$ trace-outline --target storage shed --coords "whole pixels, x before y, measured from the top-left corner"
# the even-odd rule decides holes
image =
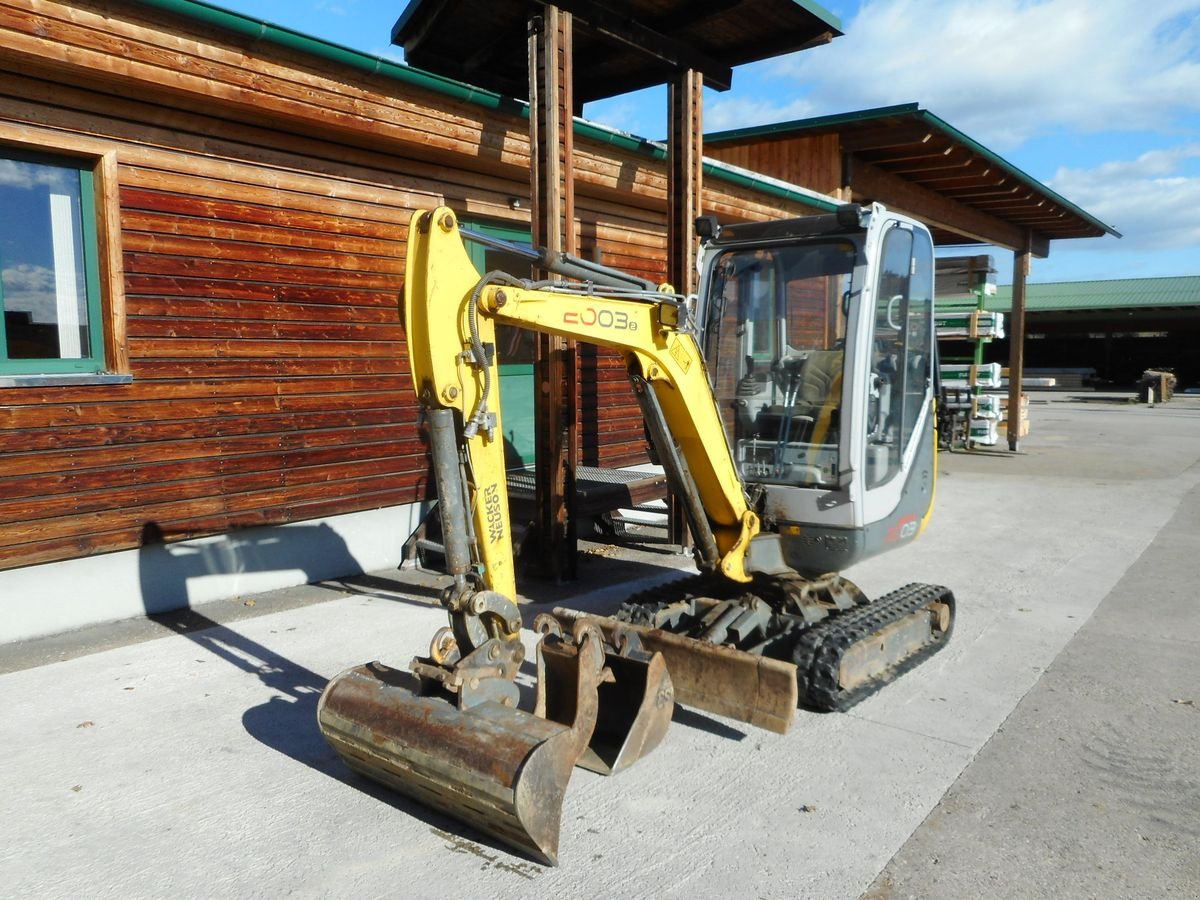
[[[1055,377],[1059,387],[1082,383],[1131,388],[1146,369],[1172,369],[1178,377],[1180,390],[1200,384],[1200,275],[1030,284],[1027,290],[1027,366],[1037,374]],[[994,295],[984,299],[985,308],[1008,313],[1011,307],[1011,286],[1000,286]],[[997,342],[996,353],[1006,353],[1004,342]]]

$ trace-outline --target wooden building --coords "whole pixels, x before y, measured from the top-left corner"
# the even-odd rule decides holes
[[[426,449],[417,422],[398,313],[407,223],[413,209],[448,203],[468,222],[520,231],[529,228],[527,111],[513,100],[187,0],[0,0],[0,261],[5,315],[0,345],[0,642],[247,592],[395,565],[431,491]],[[577,219],[583,254],[654,279],[664,275],[666,180],[662,148],[601,127],[576,123]],[[622,467],[646,461],[641,420],[616,357],[595,351],[581,356],[583,463]],[[831,206],[816,194],[712,161],[705,165],[704,211],[732,222],[802,214]]]

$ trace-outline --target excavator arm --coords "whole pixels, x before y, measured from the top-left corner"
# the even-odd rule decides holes
[[[706,502],[715,510],[707,555],[720,570],[744,579],[744,545],[757,529],[720,431],[695,340],[678,330],[678,309],[669,297],[636,300],[538,290],[497,272],[481,280],[466,254],[453,212],[441,208],[414,214],[410,226],[404,313],[413,383],[428,421],[448,570],[454,580],[441,597],[450,623],[434,635],[428,656],[413,658],[408,674],[374,662],[345,671],[329,682],[317,708],[321,731],[348,766],[366,776],[445,811],[548,864],[556,863],[561,803],[574,766],[612,775],[654,750],[665,734],[674,708],[672,683],[662,653],[647,652],[633,629],[581,621],[565,625],[547,614],[536,617],[538,685],[533,713],[520,709],[516,677],[525,657],[521,616],[516,604],[495,334],[498,322],[575,337],[619,348],[647,390],[685,424],[678,429],[687,454],[707,457],[700,450],[717,439],[725,454],[696,469]]]
[[[686,309],[674,295],[568,289],[566,285],[536,286],[496,273],[481,278],[467,255],[453,211],[443,208],[414,214],[410,227],[404,308],[414,386],[426,410],[454,409],[461,421],[477,565],[487,588],[513,596],[512,558],[499,397],[495,328],[498,323],[581,340],[616,350],[622,355],[673,490],[683,499],[695,537],[700,566],[739,582],[749,582],[746,555],[760,522],[750,507],[729,448],[696,338],[685,328]]]

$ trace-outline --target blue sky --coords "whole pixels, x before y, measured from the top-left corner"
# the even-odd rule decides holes
[[[705,128],[711,132],[914,101],[1122,233],[1124,237],[1052,242],[1050,258],[1034,261],[1030,279],[1038,282],[1200,274],[1200,0],[935,0],[830,0],[824,6],[841,19],[844,35],[824,47],[735,69],[732,91],[705,94]],[[364,51],[402,61],[402,50],[389,44],[390,30],[406,0],[216,0],[218,5]],[[665,135],[665,91],[652,89],[587,105],[587,118],[652,139]],[[1001,283],[1011,282],[1011,254],[993,250]]]

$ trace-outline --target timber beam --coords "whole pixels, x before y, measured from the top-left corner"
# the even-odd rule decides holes
[[[1028,232],[1023,228],[1010,224],[891,174],[875,166],[854,160],[848,171],[848,180],[854,199],[879,200],[913,215],[932,227],[954,232],[974,240],[1013,250],[1025,248],[1034,256],[1044,259],[1049,253],[1049,238]]]
[[[631,47],[675,71],[695,70],[702,73],[707,86],[719,91],[729,90],[732,83],[732,67],[715,60],[682,42],[666,36],[658,31],[626,16],[620,15],[591,0],[554,0],[554,6],[572,14],[576,21],[585,25],[592,31]]]
[[[529,60],[532,227],[533,244],[554,253],[576,253],[574,188],[572,16],[549,5],[542,14],[529,20]],[[536,562],[543,576],[562,582],[576,578],[577,547],[575,474],[579,464],[577,350],[575,341],[551,335],[538,335],[536,344],[535,399],[536,544],[540,550]]]

